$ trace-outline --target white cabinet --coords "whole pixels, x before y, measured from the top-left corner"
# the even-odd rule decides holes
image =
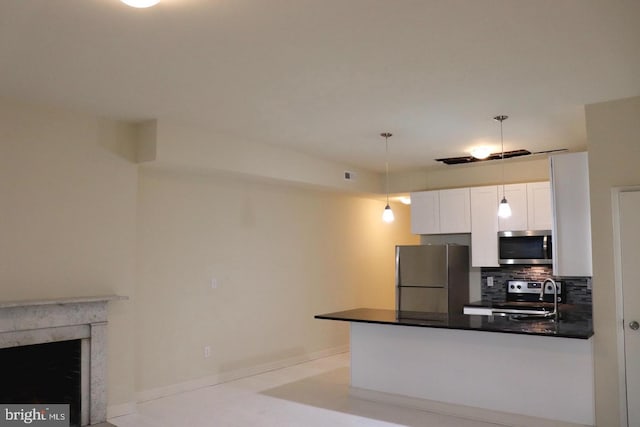
[[[499,200],[498,187],[494,186],[488,186],[484,187],[475,187],[470,189],[471,215],[471,254],[473,267],[498,267],[498,222],[497,209]]]
[[[550,230],[552,226],[551,197],[550,182],[535,182],[533,183],[504,185],[504,193],[512,210],[512,216],[508,218],[499,218],[499,231],[506,231],[537,230]],[[498,186],[498,194],[500,200],[503,196],[503,185]]]
[[[587,153],[570,153],[550,156],[550,166],[553,219],[553,274],[557,276],[592,276],[591,230],[588,164],[588,158]]]
[[[538,182],[534,183],[526,183],[527,190],[528,212],[527,216],[528,220],[528,230],[552,230],[551,187],[550,182]]]
[[[505,196],[512,211],[512,215],[508,218],[499,218],[499,231],[510,231],[529,230],[527,217],[528,213],[527,204],[527,184],[510,184],[508,185],[498,185],[498,196],[500,201]],[[495,209],[497,213],[497,203]]]
[[[488,187],[477,187],[454,189],[417,192],[411,193],[411,228],[413,234],[444,234],[469,233],[479,229],[472,226],[473,209],[482,209],[482,215],[491,208],[497,216],[498,203],[505,194],[512,211],[512,217],[504,219],[496,219],[498,226],[496,231],[545,230],[551,229],[551,199],[549,182],[538,182],[534,183],[501,185]],[[485,190],[492,187],[496,193],[497,200],[486,206],[472,206],[470,193],[477,189]]]
[[[440,218],[439,191],[424,191],[411,193],[411,229],[413,234],[436,234],[440,233]]]
[[[470,197],[469,188],[460,188],[462,189],[439,190],[440,206],[440,233],[444,234],[463,233],[467,233],[471,232],[470,208]]]
[[[471,232],[469,188],[418,192],[411,193],[411,225],[412,233],[417,234],[443,234],[466,233]]]

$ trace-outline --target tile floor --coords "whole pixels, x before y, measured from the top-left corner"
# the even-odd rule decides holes
[[[108,420],[117,427],[319,427],[389,427],[398,426],[421,427],[493,427],[497,425],[372,402],[351,397],[348,393],[349,377],[349,354],[345,353],[229,382],[139,404],[137,413]]]

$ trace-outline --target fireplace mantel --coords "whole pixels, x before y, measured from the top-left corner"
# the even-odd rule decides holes
[[[128,299],[127,297],[113,295],[101,296],[15,301],[0,301],[0,348],[4,348],[80,339],[82,351],[81,362],[82,381],[81,416],[83,426],[97,424],[106,421],[107,394],[106,386],[107,332],[107,302]]]
[[[102,302],[106,302],[118,300],[125,300],[129,297],[114,295],[107,295],[105,296],[90,296],[86,297],[64,298],[49,299],[27,300],[5,301],[0,301],[0,308],[25,307],[47,305],[68,304],[81,303]]]

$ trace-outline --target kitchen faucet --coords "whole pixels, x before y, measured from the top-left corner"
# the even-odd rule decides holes
[[[556,283],[553,279],[549,278],[548,278],[543,281],[541,288],[539,300],[544,302],[544,292],[546,287],[546,283],[548,282],[552,284],[554,293],[553,298],[553,312],[549,315],[557,315],[558,311],[558,288]]]

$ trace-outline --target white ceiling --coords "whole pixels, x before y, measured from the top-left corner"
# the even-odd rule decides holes
[[[475,143],[499,144],[499,125],[490,118],[500,113],[511,116],[504,124],[505,149],[549,150],[558,148],[585,149],[586,140],[583,104],[640,95],[640,0],[164,0],[152,9],[132,9],[116,0],[1,0],[0,5],[0,96],[68,107],[124,120],[171,118],[206,127],[231,137],[290,147],[311,154],[378,171],[384,167],[384,144],[379,132],[390,131],[391,169],[395,170],[432,167],[436,157],[463,155]]]

